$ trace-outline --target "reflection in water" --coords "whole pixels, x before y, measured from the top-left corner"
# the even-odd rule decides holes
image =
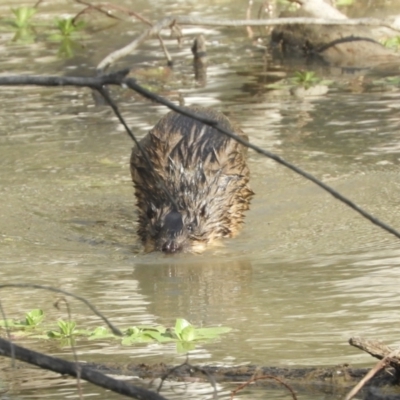
[[[250,262],[237,260],[225,261],[207,257],[203,262],[195,260],[186,263],[182,260],[178,263],[172,263],[167,260],[161,265],[136,264],[133,273],[133,277],[138,280],[141,291],[151,302],[148,309],[151,313],[162,317],[165,324],[165,317],[172,318],[185,318],[195,325],[200,326],[208,326],[215,325],[234,318],[240,318],[242,299],[248,297],[251,293],[252,270]],[[174,322],[169,319],[168,323]]]

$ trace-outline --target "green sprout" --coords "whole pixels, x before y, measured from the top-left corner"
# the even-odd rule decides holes
[[[307,89],[315,85],[320,82],[320,78],[316,76],[315,72],[311,71],[296,71],[293,80],[294,83],[299,86],[302,86]]]
[[[389,38],[383,40],[382,43],[386,48],[397,50],[400,46],[400,36],[397,36]]]
[[[70,338],[78,332],[74,329],[76,328],[76,323],[73,321],[67,321],[59,320],[57,324],[60,331],[56,331],[52,330],[48,332],[48,336],[51,338]]]
[[[74,22],[74,18],[70,17],[71,18],[59,19],[56,22],[56,26],[58,29],[60,33],[60,37],[63,38],[69,37],[76,33],[78,31],[83,29],[85,25],[85,22],[83,21]]]
[[[126,329],[123,336],[121,344],[127,346],[140,343],[152,343],[156,342],[160,344],[171,342],[175,342],[177,347],[177,351],[181,353],[194,349],[197,343],[215,339],[221,335],[230,331],[232,329],[225,327],[201,328],[197,328],[184,319],[177,319],[173,328],[168,328],[161,326],[136,326]],[[16,336],[25,336],[28,334],[32,337],[38,339],[55,339],[59,340],[61,345],[71,345],[78,336],[87,340],[110,339],[119,339],[105,327],[98,327],[93,330],[85,329],[77,329],[77,325],[75,321],[57,320],[58,329],[50,330],[39,326],[42,322],[44,318],[43,310],[35,309],[25,313],[25,319],[21,321],[17,321],[12,319],[4,320],[0,320],[0,329],[6,327]]]
[[[26,313],[25,318],[25,325],[28,327],[35,327],[35,328],[42,322],[44,317],[44,313],[43,310],[39,309],[35,309],[28,312]]]
[[[14,27],[18,29],[22,29],[30,27],[31,23],[32,16],[37,12],[37,8],[27,7],[18,7],[20,8],[11,9],[11,10],[15,17],[13,21],[11,22]]]

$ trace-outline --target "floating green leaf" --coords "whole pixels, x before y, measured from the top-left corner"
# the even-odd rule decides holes
[[[148,343],[155,342],[159,343],[176,342],[178,352],[185,352],[194,349],[196,341],[205,341],[214,339],[225,333],[229,332],[230,328],[224,327],[202,328],[197,328],[184,319],[178,318],[173,328],[168,328],[161,326],[137,326],[131,327],[125,330],[122,340],[122,345],[131,345],[139,343]],[[77,329],[77,325],[75,321],[69,321],[59,320],[57,323],[58,329],[48,330],[46,336],[44,328],[40,330],[39,325],[43,322],[44,316],[43,310],[35,309],[26,313],[24,320],[18,321],[11,319],[5,321],[0,319],[0,328],[7,326],[15,336],[24,336],[28,334],[37,339],[55,339],[59,340],[60,345],[69,345],[74,342],[76,337],[85,337],[90,340],[103,339],[117,339],[117,337],[104,327],[98,327],[93,330]]]
[[[17,326],[17,325],[14,320],[10,319],[5,319],[7,320],[1,320],[0,323],[0,327],[5,327],[12,328],[16,326]],[[19,323],[18,325],[20,325]]]
[[[107,328],[103,327],[96,327],[92,332],[88,332],[89,334],[89,340],[103,339],[108,338],[115,338],[115,335],[110,332]]]

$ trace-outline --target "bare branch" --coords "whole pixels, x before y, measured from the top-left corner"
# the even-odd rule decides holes
[[[78,391],[79,399],[83,400],[83,395],[81,383],[81,367],[80,367],[78,358],[73,339],[70,342],[71,349],[73,356],[76,368],[77,387]],[[65,297],[61,297],[61,298],[57,300],[54,304],[54,306],[58,309],[56,310],[60,310],[60,304],[62,301],[65,305],[67,310],[68,320],[70,324],[72,320],[71,315],[71,311],[70,306],[68,301]]]

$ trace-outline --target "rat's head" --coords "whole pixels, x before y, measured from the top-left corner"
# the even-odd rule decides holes
[[[160,228],[155,238],[155,246],[157,250],[167,253],[176,253],[185,250],[185,248],[189,246],[189,232],[184,222],[182,213],[172,210],[163,216],[159,224]]]

